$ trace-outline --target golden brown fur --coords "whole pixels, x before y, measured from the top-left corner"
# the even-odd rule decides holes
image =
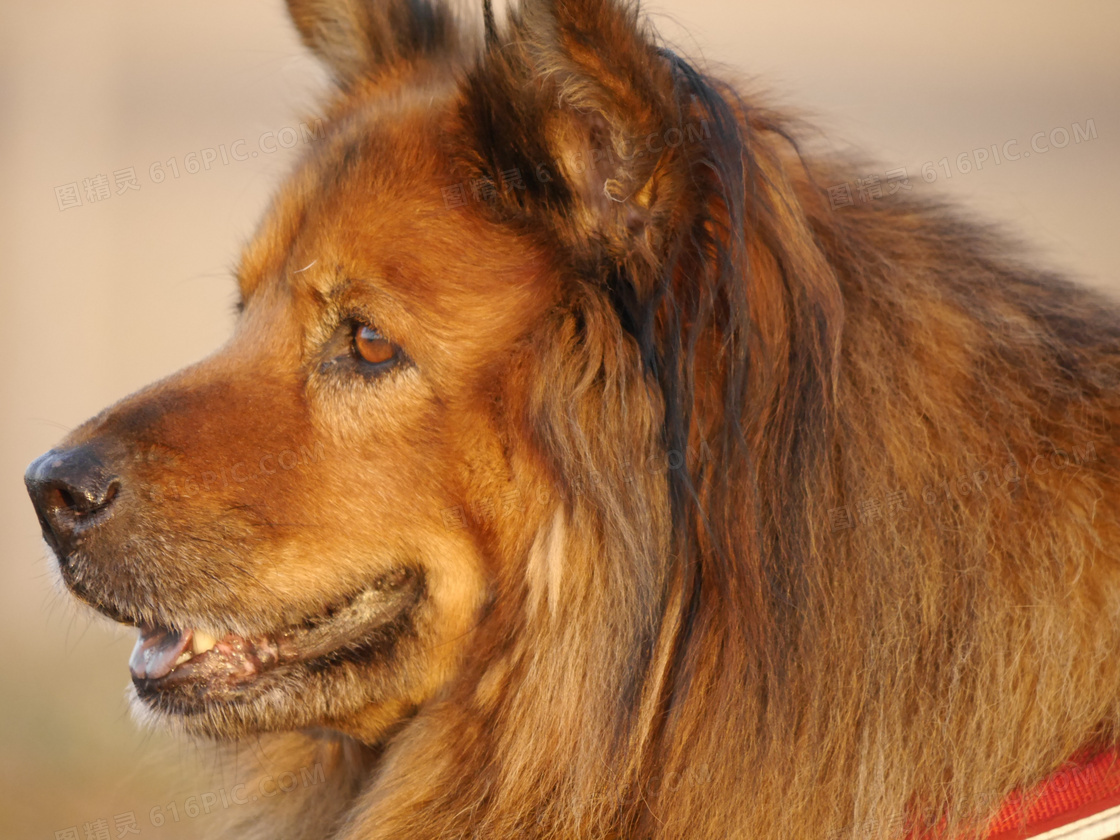
[[[261,634],[323,612],[402,567],[421,583],[415,599],[352,657],[245,698],[235,692],[180,706],[140,692],[137,711],[197,735],[263,739],[270,773],[324,763],[327,785],[268,801],[230,830],[238,838],[579,838],[626,839],[902,837],[905,826],[947,818],[952,831],[978,826],[1011,788],[1034,783],[1083,746],[1115,740],[1120,706],[1120,326],[1115,305],[1017,260],[1007,239],[928,199],[900,195],[834,212],[823,186],[851,179],[850,164],[800,153],[791,123],[658,46],[633,6],[601,0],[527,0],[477,48],[443,7],[423,0],[290,0],[294,21],[339,80],[326,135],[283,188],[238,271],[244,307],[234,339],[213,357],[117,405],[76,432],[64,446],[91,446],[123,476],[112,516],[73,551],[62,575],[79,596],[123,620]],[[347,318],[375,322],[410,362],[374,379],[332,373],[331,336]],[[281,451],[308,452],[297,467],[230,483],[203,478]],[[448,208],[445,187],[489,182],[494,194]],[[198,493],[151,493],[193,481]]]

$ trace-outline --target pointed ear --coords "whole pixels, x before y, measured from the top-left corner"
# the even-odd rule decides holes
[[[290,15],[304,42],[327,66],[341,87],[348,88],[361,78],[374,78],[400,69],[402,65],[415,65],[457,52],[462,42],[453,13],[439,0],[286,0]]]
[[[681,148],[688,127],[684,123],[673,55],[658,48],[633,3],[604,0],[524,0],[475,70],[466,78],[461,116],[470,147],[464,156],[471,176],[488,179],[501,188],[498,195],[511,209],[560,226],[571,242],[600,243],[621,259],[660,246],[676,193],[687,187],[687,166],[682,164]],[[507,189],[508,172],[518,174],[518,188]]]

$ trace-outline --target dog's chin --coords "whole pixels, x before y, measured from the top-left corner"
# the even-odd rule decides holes
[[[413,569],[396,569],[327,613],[308,617],[302,622],[251,636],[208,631],[194,627],[175,628],[139,623],[139,635],[129,663],[132,679],[130,703],[134,717],[146,725],[165,726],[192,735],[223,739],[258,733],[335,725],[360,714],[363,710],[401,695],[402,661],[416,644],[415,614],[424,594],[424,578]]]

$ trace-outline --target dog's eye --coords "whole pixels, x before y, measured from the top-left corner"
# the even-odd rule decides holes
[[[387,368],[399,360],[399,348],[373,328],[367,325],[358,323],[354,325],[352,343],[353,352],[356,358],[369,365],[379,368]]]

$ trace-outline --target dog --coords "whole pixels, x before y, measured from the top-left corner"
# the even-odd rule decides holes
[[[233,338],[212,356],[138,392],[91,419],[28,468],[26,483],[65,588],[104,615],[139,629],[130,663],[132,708],[141,722],[224,743],[261,743],[292,772],[321,763],[326,784],[238,809],[230,837],[434,840],[438,838],[896,838],[939,827],[950,837],[981,831],[1004,795],[1036,784],[1078,751],[1115,744],[1120,705],[1120,320],[1116,304],[1021,259],[1018,244],[915,189],[837,209],[827,186],[852,181],[857,163],[806,148],[799,125],[752,94],[703,72],[661,44],[636,5],[620,0],[521,0],[500,25],[487,4],[475,26],[437,0],[288,0],[294,26],[334,77],[323,132],[281,189],[236,270],[240,310]]]

